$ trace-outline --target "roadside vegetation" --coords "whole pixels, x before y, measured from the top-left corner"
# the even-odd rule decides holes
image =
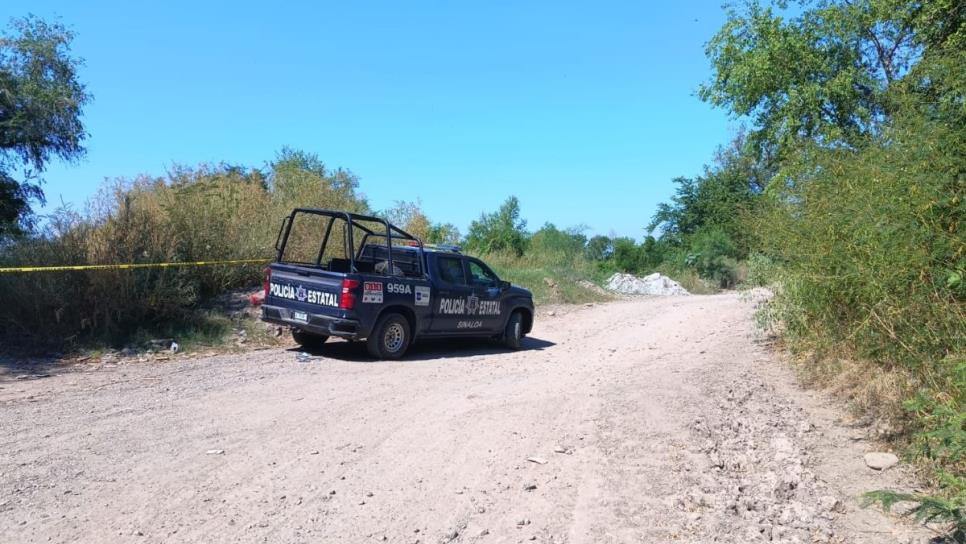
[[[163,178],[140,177],[129,180],[115,180],[105,184],[82,212],[63,208],[50,216],[42,231],[8,241],[0,257],[0,266],[45,266],[87,264],[164,263],[257,259],[270,260],[280,218],[297,205],[326,206],[355,210],[367,209],[364,198],[357,193],[358,180],[349,171],[330,170],[313,155],[284,149],[263,171],[225,165],[192,169],[177,168]],[[210,320],[196,309],[224,291],[257,286],[263,264],[246,264],[154,269],[49,272],[1,275],[0,284],[6,302],[0,308],[3,335],[33,345],[58,347],[89,343],[124,344],[137,337],[198,331],[201,336],[217,335]]]
[[[888,508],[900,500],[917,503],[910,515],[945,526],[949,541],[966,542],[966,239],[961,231],[966,204],[966,6],[953,0],[926,2],[869,0],[803,2],[793,14],[783,2],[751,2],[729,12],[728,21],[707,45],[714,75],[698,92],[703,99],[751,123],[740,154],[761,176],[744,177],[755,194],[753,206],[740,206],[749,249],[749,281],[773,287],[776,296],[762,316],[798,358],[806,376],[846,396],[857,409],[887,420],[894,431],[891,437],[919,465],[934,486],[935,495],[911,495],[882,490],[868,494],[869,501]]]
[[[515,196],[471,223],[465,235],[451,225],[432,221],[416,202],[400,202],[388,210],[372,210],[351,171],[329,168],[314,154],[284,148],[264,166],[214,165],[175,169],[162,178],[139,177],[108,182],[84,210],[62,209],[40,222],[30,204],[42,201],[41,173],[51,157],[73,160],[83,155],[84,130],[78,115],[90,98],[77,79],[68,30],[31,18],[16,21],[0,41],[0,171],[0,266],[137,263],[270,258],[280,219],[294,206],[337,208],[381,214],[427,242],[457,244],[489,261],[503,277],[533,289],[538,302],[587,302],[604,298],[598,287],[612,272],[665,273],[696,294],[744,285],[769,287],[775,295],[759,317],[799,361],[804,376],[841,394],[857,409],[888,421],[894,442],[934,485],[931,496],[874,491],[868,499],[888,508],[898,501],[916,502],[915,517],[946,524],[950,541],[966,542],[966,246],[961,226],[966,212],[966,7],[961,1],[837,0],[804,1],[789,11],[785,2],[751,1],[729,10],[727,22],[706,45],[713,75],[697,92],[703,100],[734,115],[747,126],[720,149],[698,176],[675,178],[675,193],[641,224],[652,234],[641,239],[588,234],[585,227],[548,224],[530,229]],[[0,274],[0,330],[5,343],[66,347],[96,343],[116,345],[182,330],[213,338],[232,323],[218,324],[197,309],[223,292],[258,285],[261,265],[42,274]]]

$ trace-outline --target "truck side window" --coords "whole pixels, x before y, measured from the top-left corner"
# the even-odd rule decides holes
[[[451,284],[464,285],[466,283],[461,259],[457,258],[443,257],[437,258],[437,265],[440,278],[444,281]]]
[[[499,278],[490,270],[477,261],[470,260],[468,261],[471,283],[474,285],[491,286],[498,282]]]

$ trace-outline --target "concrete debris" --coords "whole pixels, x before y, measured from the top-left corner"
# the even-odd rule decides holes
[[[630,295],[682,296],[691,294],[680,285],[680,284],[669,278],[657,272],[641,278],[629,274],[615,273],[606,283],[607,289],[621,294]]]

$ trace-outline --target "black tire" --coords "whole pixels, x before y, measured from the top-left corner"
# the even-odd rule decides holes
[[[411,330],[409,322],[403,315],[396,313],[389,313],[380,317],[366,341],[367,351],[374,357],[380,359],[399,359],[405,354],[411,342]]]
[[[517,350],[521,348],[521,342],[524,336],[523,329],[523,317],[521,311],[516,311],[511,316],[507,323],[503,338],[504,345],[510,349]]]
[[[304,348],[309,349],[319,349],[327,341],[328,336],[314,334],[303,331],[299,329],[292,329],[292,336],[295,342]]]

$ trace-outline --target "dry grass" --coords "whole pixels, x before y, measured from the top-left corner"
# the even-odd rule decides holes
[[[903,402],[915,393],[915,378],[908,370],[898,367],[883,369],[881,365],[865,360],[857,360],[840,356],[821,355],[814,353],[798,354],[793,360],[803,384],[824,390],[846,401],[851,411],[857,415],[871,415],[875,418],[883,420],[896,429],[908,425],[909,416],[903,407]]]
[[[600,288],[595,288],[582,283],[589,281],[598,286],[602,281],[603,274],[595,264],[580,255],[571,255],[555,252],[527,253],[519,257],[508,254],[489,254],[482,257],[502,278],[530,289],[537,304],[546,304],[599,302],[611,298],[606,293],[602,293]]]
[[[112,181],[104,185],[82,214],[64,209],[53,216],[44,234],[17,242],[0,253],[0,266],[149,263],[274,258],[274,240],[283,216],[296,206],[312,206],[359,210],[367,208],[364,200],[355,193],[354,179],[339,171],[331,173],[305,156],[289,154],[273,164],[269,173],[228,167],[201,167],[197,169],[177,169],[164,178],[140,178]],[[4,304],[0,306],[0,330],[7,342],[57,349],[101,343],[105,345],[127,344],[154,335],[178,335],[211,341],[229,327],[201,311],[200,304],[225,290],[258,285],[261,277],[261,264],[157,269],[84,271],[0,275],[0,292],[4,292]]]

